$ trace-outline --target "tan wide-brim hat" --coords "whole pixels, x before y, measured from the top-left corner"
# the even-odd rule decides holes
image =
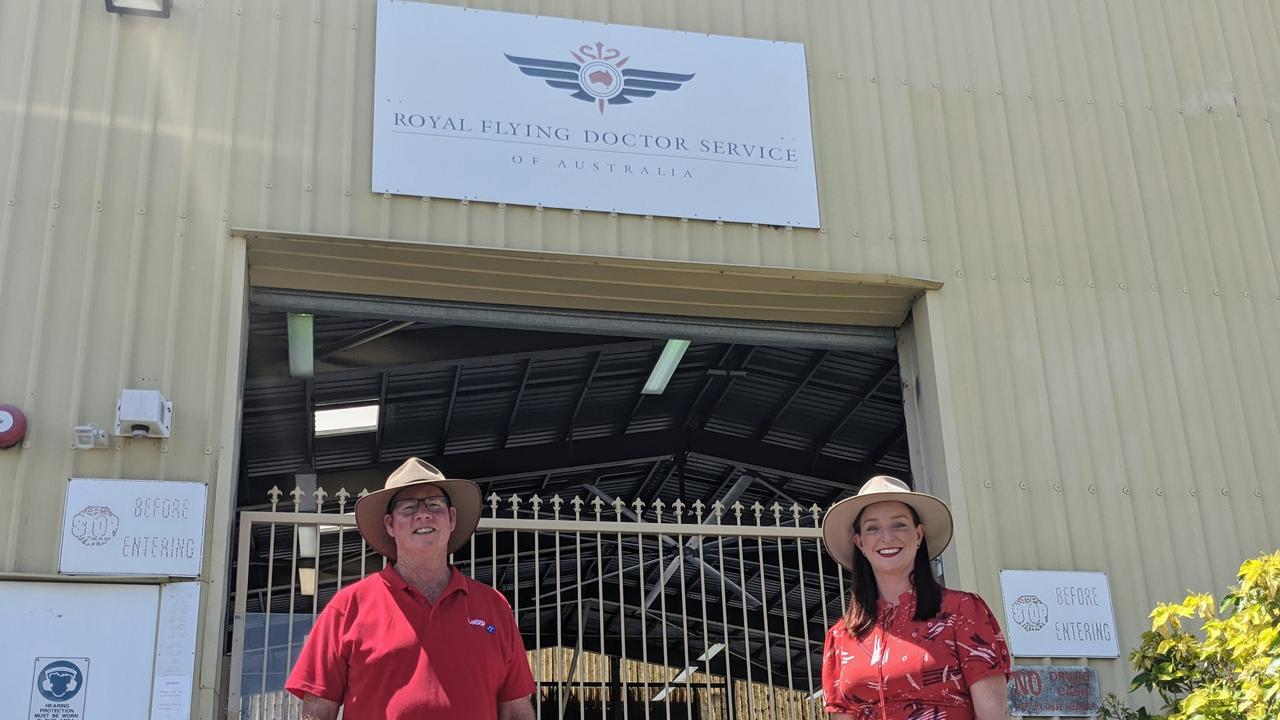
[[[822,522],[823,541],[828,553],[840,564],[850,570],[854,569],[853,523],[864,508],[875,503],[889,501],[900,501],[914,509],[925,529],[925,536],[931,559],[936,558],[949,545],[953,530],[952,515],[947,505],[937,497],[923,493],[913,492],[901,479],[882,475],[869,479],[859,490],[858,494],[837,503],[828,510]]]
[[[449,497],[450,503],[456,510],[456,525],[449,538],[448,551],[454,553],[468,542],[478,523],[482,507],[481,492],[478,486],[469,480],[447,478],[435,467],[417,458],[410,458],[389,475],[383,489],[371,493],[359,499],[354,507],[358,529],[368,544],[393,562],[397,559],[395,542],[385,529],[384,520],[390,501],[396,492],[413,486],[432,484],[438,485]]]

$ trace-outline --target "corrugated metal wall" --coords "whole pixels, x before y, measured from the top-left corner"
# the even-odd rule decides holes
[[[244,262],[228,239],[232,226],[564,252],[933,277],[947,285],[928,300],[948,437],[950,493],[966,508],[958,530],[971,549],[960,575],[995,602],[999,567],[1109,570],[1126,646],[1134,642],[1145,608],[1192,588],[1221,591],[1242,558],[1280,543],[1280,371],[1280,52],[1280,4],[1273,0],[1072,0],[481,1],[476,7],[805,42],[807,48],[824,229],[804,231],[389,197],[369,193],[374,7],[372,0],[178,0],[168,21],[108,15],[101,1],[0,0],[0,400],[29,410],[29,447],[0,452],[0,571],[54,571],[63,480],[71,475],[214,480],[233,407],[224,407],[220,387],[236,355],[223,347]],[[161,388],[176,404],[174,441],[88,453],[68,450],[73,424],[111,422],[116,394],[124,386]],[[1116,662],[1097,664],[1113,687],[1127,674]]]

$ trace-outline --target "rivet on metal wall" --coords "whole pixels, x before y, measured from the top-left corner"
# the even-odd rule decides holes
[[[1003,90],[999,88],[998,87],[995,91],[995,94],[998,95],[1003,95]]]
[[[842,80],[846,78],[845,73],[841,72],[838,72],[836,76],[837,78]]]
[[[1028,100],[1032,100],[1034,99],[1033,94],[1032,92],[1027,92],[1026,96]]]
[[[386,199],[390,199],[392,198],[392,194],[388,192],[384,193],[383,194],[383,198]]]
[[[1254,496],[1260,498],[1262,497],[1262,491],[1259,489],[1255,489],[1253,492]]]
[[[504,210],[507,208],[507,204],[505,202],[501,202],[497,204],[497,208],[500,210]]]
[[[1131,490],[1127,487],[1122,487],[1122,491],[1121,489],[1122,494],[1127,495],[1125,496],[1131,495]]]
[[[146,213],[146,208],[144,207],[138,207],[137,210],[137,214],[141,215],[145,215]]]
[[[964,87],[964,91],[967,92],[972,92],[972,85],[965,85]]]
[[[1056,277],[1055,281],[1056,285],[1061,286],[1064,284],[1064,279],[1060,276]]]
[[[167,453],[169,450],[169,446],[167,442],[162,442],[160,448],[160,453]]]
[[[352,195],[352,191],[348,188],[349,189],[344,189],[344,196],[349,197]]]
[[[1158,488],[1154,491],[1156,495],[1162,497],[1164,496],[1165,492],[1162,488]]]
[[[11,206],[15,205],[16,201],[16,199],[12,197],[11,197],[7,199],[7,205]]]
[[[682,224],[687,224],[688,222],[688,218],[686,218],[683,217],[679,219]]]
[[[722,226],[724,225],[724,221],[720,219],[717,219],[715,224],[718,226]]]
[[[1091,494],[1097,494],[1097,490],[1096,485],[1089,485],[1088,488],[1088,492]]]
[[[59,208],[60,207],[60,203],[56,201],[52,202],[50,207],[55,210]]]
[[[1193,497],[1197,497],[1198,495],[1198,490],[1195,488],[1191,488],[1189,491],[1190,496]]]
[[[1206,105],[1206,112],[1211,113],[1213,112],[1213,106],[1211,105]]]
[[[1094,105],[1096,101],[1092,98],[1090,98],[1086,101],[1088,105]]]
[[[931,85],[934,89],[938,89],[940,88],[940,84],[938,81],[934,81]]]
[[[182,219],[186,219],[188,216],[188,211],[184,209],[184,210],[179,213],[179,217]]]
[[[905,78],[903,78],[901,82],[903,86],[909,85],[909,80]]]
[[[1125,102],[1123,101],[1119,101],[1116,105],[1120,108],[1124,108],[1125,106]]]
[[[304,185],[304,189],[307,193],[312,191],[312,186],[311,184],[308,184]]]
[[[993,487],[993,483],[992,481],[988,479],[989,480],[985,480],[983,484],[987,488],[991,488]]]
[[[1031,282],[1031,278],[1029,276],[1025,275],[1021,278],[1023,282],[1028,284]]]
[[[896,237],[894,232],[891,232],[887,233],[887,238],[891,240],[895,239],[895,237]]]
[[[965,274],[963,270],[958,269],[955,274],[956,274],[956,277],[960,278],[964,278]]]
[[[1224,496],[1230,496],[1230,490],[1227,488],[1222,488],[1220,493]]]
[[[278,11],[277,10],[274,14],[274,18],[278,20],[278,19],[282,19],[282,12]]]
[[[1220,289],[1216,288],[1211,293],[1215,296],[1220,296],[1221,294]]]
[[[1180,106],[1177,110],[1178,113],[1180,114],[1184,114],[1185,112],[1185,108],[1181,107]]]
[[[878,81],[876,76],[872,76],[869,78],[871,83],[877,83]]]
[[[1056,492],[1061,492],[1062,490],[1062,485],[1059,483],[1054,483],[1053,486],[1053,490]]]
[[[990,279],[994,281],[998,280],[998,274],[996,273],[991,273],[990,275]]]
[[[1019,481],[1018,486],[1019,484],[1019,488],[1025,491],[1030,489],[1029,488],[1028,483],[1025,481]]]
[[[1063,102],[1064,101],[1064,97],[1062,95],[1058,95],[1055,99],[1059,102]]]
[[[1122,291],[1127,291],[1127,284],[1123,282],[1119,283],[1118,284],[1118,288]]]
[[[204,449],[204,454],[207,455],[211,455],[213,451],[211,447],[207,446]]]
[[[1191,291],[1189,287],[1185,286],[1181,289],[1182,294],[1189,295]]]
[[[1251,292],[1246,290],[1242,294],[1244,299],[1251,299],[1252,297]]]
[[[759,228],[759,224],[757,223],[751,223],[751,227],[754,229],[758,229]]]
[[[469,206],[469,199],[462,199],[459,204],[465,207],[465,206]]]
[[[313,23],[320,23],[321,19],[319,16],[313,16]]]
[[[269,180],[265,182],[264,187],[269,189],[273,187],[273,183]]]
[[[576,216],[581,215],[581,210],[576,208],[572,210],[572,214]]]
[[[96,203],[95,201],[95,211],[97,212],[101,212],[103,208],[101,201],[97,201]]]
[[[1154,106],[1152,104],[1148,104],[1146,107],[1149,111],[1153,111],[1154,110]]]
[[[1158,284],[1153,283],[1150,287],[1151,291],[1155,293],[1159,293],[1159,288]]]
[[[925,242],[927,242],[927,234],[922,234],[920,237],[920,241]]]
[[[1088,285],[1091,289],[1096,287],[1096,282],[1092,280],[1088,281]]]

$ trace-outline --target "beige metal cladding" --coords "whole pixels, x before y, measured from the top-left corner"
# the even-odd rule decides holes
[[[235,367],[244,263],[229,227],[495,248],[934,278],[947,284],[926,298],[933,396],[922,401],[945,411],[930,442],[944,491],[961,507],[956,575],[995,602],[999,567],[1108,570],[1125,646],[1133,645],[1148,607],[1190,588],[1220,593],[1243,557],[1280,545],[1280,372],[1280,46],[1280,6],[1267,0],[1225,2],[777,1],[477,3],[483,7],[806,43],[823,228],[814,231],[390,197],[369,193],[374,11],[373,0],[179,0],[167,21],[108,15],[99,2],[0,2],[0,397],[31,413],[30,447],[0,451],[0,571],[54,570],[62,483],[70,475],[214,480],[233,456],[235,409],[221,394]],[[126,386],[161,388],[175,403],[174,440],[104,451],[69,451],[73,424],[110,421],[115,396]],[[1119,689],[1126,673],[1120,662],[1099,662],[1108,686]]]

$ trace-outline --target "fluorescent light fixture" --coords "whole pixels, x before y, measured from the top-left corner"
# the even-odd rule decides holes
[[[314,376],[314,317],[310,314],[302,313],[298,314],[290,313],[287,319],[289,368],[291,376],[305,378]]]
[[[168,18],[171,12],[172,0],[105,0],[106,10],[109,12],[124,15],[137,15],[162,18]]]
[[[700,662],[706,662],[712,659],[722,651],[726,646],[722,643],[715,643],[697,659]]]
[[[373,432],[378,429],[379,405],[375,403],[367,405],[329,409],[315,410],[314,415],[315,438]]]
[[[298,567],[300,594],[307,597],[315,596],[317,583],[316,572],[315,568]]]
[[[659,395],[664,392],[668,383],[690,344],[688,340],[669,339],[649,376],[641,393],[649,395]]]
[[[687,681],[698,670],[697,666],[692,665],[687,667],[674,677],[658,694],[653,697],[653,702],[659,702],[665,699],[673,689],[673,685]],[[697,658],[698,662],[708,662],[721,652],[725,646],[723,643],[715,643],[705,651],[702,655]]]

